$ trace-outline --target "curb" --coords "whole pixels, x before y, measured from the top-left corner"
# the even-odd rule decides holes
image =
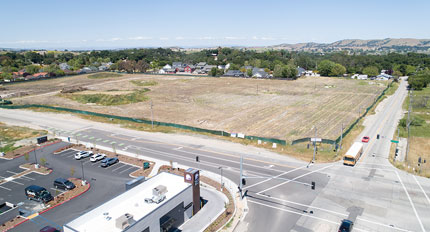
[[[35,148],[33,148],[33,149],[27,152],[14,157],[15,158],[10,158],[0,157],[0,159],[11,160],[24,156],[26,154],[28,154],[37,149]],[[61,142],[62,142],[62,140],[58,140],[51,143],[47,144],[46,144],[42,146],[41,145],[38,149],[48,146]]]
[[[29,173],[33,173],[33,172],[38,174],[41,175],[46,175],[44,176],[51,174],[53,170],[53,169],[50,168],[49,171],[49,173],[45,173],[47,174],[39,172],[34,170],[33,170]],[[21,164],[19,167],[20,168],[27,170],[31,170],[31,169],[24,167],[23,168]],[[33,165],[32,163],[31,165]]]
[[[91,186],[89,182],[88,183],[88,188],[86,190],[79,194],[67,200],[57,204],[57,205],[52,206],[49,208],[42,211],[36,214],[38,215],[42,214],[48,211],[65,203],[81,195],[89,190]],[[13,226],[6,229],[5,232],[18,226],[29,220],[27,217],[25,220]],[[77,178],[73,178],[71,179],[76,179],[77,181]]]

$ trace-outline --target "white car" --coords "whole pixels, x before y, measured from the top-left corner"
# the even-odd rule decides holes
[[[93,153],[92,151],[81,151],[77,153],[76,153],[74,157],[76,157],[74,158],[78,160],[80,159],[88,157],[94,154]]]
[[[92,162],[96,162],[105,158],[106,158],[106,155],[102,153],[97,153],[90,157],[90,161]]]

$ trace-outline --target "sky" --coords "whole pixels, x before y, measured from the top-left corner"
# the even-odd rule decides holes
[[[286,43],[316,42],[321,43],[329,43],[344,39],[364,39],[409,38],[430,39],[430,32],[428,25],[430,21],[430,0],[424,0],[293,0],[184,0],[180,1],[174,0],[75,0],[71,1],[53,0],[0,0],[0,20],[2,27],[0,31],[0,48],[76,49],[95,49],[141,47],[167,47],[171,46],[188,47],[233,46],[265,46]]]

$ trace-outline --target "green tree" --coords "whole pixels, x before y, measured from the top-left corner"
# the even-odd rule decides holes
[[[318,71],[321,76],[330,76],[332,72],[332,70],[335,65],[335,63],[329,60],[322,60],[318,65]]]
[[[282,72],[283,68],[282,64],[278,64],[276,65],[275,65],[273,74],[275,78],[276,77],[282,77]]]
[[[247,70],[246,71],[248,77],[252,77],[252,69],[249,69]]]
[[[29,74],[34,74],[39,72],[40,68],[40,66],[36,65],[29,65],[25,67],[26,72],[31,73]]]
[[[367,66],[369,67],[365,67],[362,72],[363,72],[363,74],[370,76],[368,77],[373,77],[378,75],[379,73],[379,71],[377,67],[373,66]]]
[[[336,63],[332,68],[330,74],[330,76],[341,76],[346,73],[346,69],[343,65],[339,64]]]
[[[209,75],[212,76],[217,76],[217,67],[214,67],[210,70]]]

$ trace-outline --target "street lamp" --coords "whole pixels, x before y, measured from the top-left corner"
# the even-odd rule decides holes
[[[223,167],[218,167],[219,170],[220,168],[221,178],[221,182],[220,180],[221,188],[221,193],[223,190]]]
[[[79,162],[81,163],[82,173],[82,181],[84,181],[85,177],[84,179],[84,174],[83,161]]]
[[[36,147],[41,145],[37,144],[35,144],[34,147],[33,151],[35,158],[35,164],[37,165],[38,164],[37,160],[36,151]]]

